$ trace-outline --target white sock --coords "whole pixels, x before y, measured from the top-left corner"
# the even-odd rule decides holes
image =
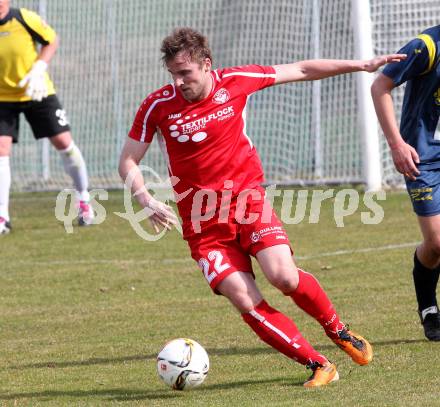
[[[9,214],[9,197],[11,181],[10,161],[8,156],[1,156],[0,159],[0,217],[3,217],[6,221],[10,221]]]
[[[63,161],[64,168],[67,174],[71,176],[77,193],[78,200],[85,201],[89,201],[90,197],[88,191],[88,177],[86,165],[83,157],[81,152],[72,140],[72,142],[67,149],[59,150]]]

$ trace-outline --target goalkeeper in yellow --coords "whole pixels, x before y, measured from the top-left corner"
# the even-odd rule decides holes
[[[35,138],[39,139],[47,137],[60,154],[66,171],[72,179],[77,193],[78,219],[79,225],[88,225],[93,223],[94,214],[89,202],[87,169],[81,152],[72,139],[65,112],[56,95],[54,86],[46,71],[49,63],[56,51],[58,44],[57,34],[38,14],[23,8],[19,9],[10,7],[10,0],[0,0],[0,235],[9,233],[11,229],[9,210],[9,196],[11,181],[10,158],[12,143],[18,142],[19,117],[22,112],[31,127]],[[37,44],[41,45],[40,52],[37,51]]]

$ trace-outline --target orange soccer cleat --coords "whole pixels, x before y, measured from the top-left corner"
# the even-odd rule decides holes
[[[372,348],[368,341],[359,335],[351,331],[347,327],[338,332],[338,339],[332,339],[334,343],[350,356],[354,362],[360,365],[366,365],[371,361],[373,357],[373,353]]]
[[[307,365],[307,368],[310,368],[313,372],[309,379],[304,383],[304,387],[310,388],[311,387],[316,387],[323,386],[335,381],[339,380],[339,375],[334,364],[329,361],[323,365],[317,362]]]

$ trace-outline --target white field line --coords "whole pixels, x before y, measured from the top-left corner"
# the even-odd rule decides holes
[[[350,250],[342,250],[331,252],[324,253],[320,253],[315,255],[305,256],[295,256],[296,259],[307,260],[325,257],[329,257],[342,255],[363,253],[392,250],[411,247],[415,247],[414,248],[420,244],[420,242],[410,242],[406,243],[388,245],[384,246]]]
[[[195,264],[194,260],[189,257],[184,259],[180,258],[156,259],[143,260],[129,259],[115,259],[79,260],[69,261],[65,260],[43,261],[20,261],[14,262],[14,265],[38,265],[45,266],[56,265],[83,264],[87,265],[98,264],[129,265],[156,264],[158,263],[165,264]],[[331,252],[327,252],[306,256],[294,256],[298,260],[310,260],[328,257],[340,256],[381,251],[395,250],[412,247],[416,247],[420,242],[406,242],[408,243],[395,244],[383,246],[349,250],[342,250]]]
[[[84,265],[103,264],[126,265],[132,265],[155,264],[159,263],[166,264],[179,264],[195,262],[189,257],[185,259],[172,258],[170,259],[151,259],[147,260],[125,259],[112,259],[82,260],[75,259],[70,261],[66,260],[40,261],[29,261],[27,260],[14,262],[14,264],[25,265],[59,265],[80,264]]]

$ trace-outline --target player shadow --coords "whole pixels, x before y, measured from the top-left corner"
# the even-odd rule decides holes
[[[13,366],[10,366],[9,369],[14,370],[22,370],[32,368],[57,368],[76,367],[80,366],[101,365],[117,363],[123,363],[129,361],[135,361],[144,360],[155,359],[157,355],[148,355],[142,354],[140,355],[136,355],[126,356],[111,358],[92,358],[83,360],[58,362],[49,361],[29,364]]]
[[[236,388],[242,388],[248,386],[252,386],[260,384],[266,385],[275,384],[283,384],[291,386],[303,386],[304,378],[301,380],[294,380],[290,377],[277,377],[279,378],[246,380],[226,382],[214,384],[204,384],[202,386],[191,389],[191,393],[198,392],[202,393],[214,390],[228,390]],[[122,396],[116,396],[112,399],[115,401],[132,401],[149,400],[162,398],[162,395],[166,395],[172,392],[171,394],[178,394],[174,397],[184,396],[183,392],[178,392],[170,390],[164,391],[145,391],[144,394],[140,392]]]
[[[181,393],[169,390],[153,391],[143,391],[120,388],[114,388],[116,389],[82,390],[51,390],[36,392],[31,392],[15,393],[4,395],[0,395],[0,400],[6,401],[10,400],[31,399],[37,399],[40,401],[52,401],[62,397],[69,397],[83,399],[91,397],[100,397],[102,403],[104,400],[111,401],[113,400],[118,401],[140,400],[151,399],[149,400],[159,399],[170,399],[174,399],[184,396]]]
[[[374,347],[378,347],[394,345],[403,344],[412,344],[421,343],[432,344],[432,342],[427,340],[426,338],[420,338],[416,339],[397,339],[391,340],[375,341],[371,341],[371,345]]]
[[[184,396],[182,392],[171,391],[167,389],[163,390],[134,390],[123,388],[117,388],[113,389],[71,390],[66,391],[58,390],[51,390],[36,392],[28,392],[0,395],[0,400],[6,401],[11,400],[28,399],[32,398],[46,401],[55,399],[61,397],[68,397],[85,398],[94,396],[109,401],[132,401],[168,399],[172,402],[172,399],[176,399]],[[292,378],[292,376],[284,376],[267,379],[250,379],[238,381],[225,382],[214,384],[205,383],[202,387],[191,390],[194,391],[225,390],[243,387],[250,385],[267,384],[273,384],[277,383],[282,385],[299,387],[303,386],[304,377]],[[13,369],[40,368],[57,368],[103,364],[120,363],[132,360],[155,360],[156,354],[148,355],[137,355],[114,358],[93,358],[86,360],[62,362],[59,363],[49,362],[9,367]],[[218,356],[239,355],[254,355],[272,353],[277,353],[270,348],[258,347],[253,348],[207,348],[209,354]],[[372,342],[373,347],[382,347],[402,344],[429,343],[426,339],[399,339],[385,340]],[[322,350],[334,348],[334,344],[318,344],[316,348]]]
[[[26,399],[37,399],[40,401],[52,401],[62,397],[63,398],[68,397],[85,399],[91,397],[97,397],[101,398],[101,402],[108,401],[132,401],[168,399],[170,400],[185,397],[184,392],[174,391],[170,389],[158,390],[133,390],[121,388],[112,389],[72,390],[65,391],[59,390],[51,390],[36,392],[28,392],[0,395],[0,400],[4,401]],[[268,384],[273,384],[278,383],[296,386],[302,386],[303,380],[292,381],[290,377],[279,377],[277,378],[234,381],[209,385],[205,384],[201,387],[195,388],[190,391],[194,392],[201,391],[201,392],[213,390],[226,390],[236,388],[241,388],[249,385]]]
[[[303,386],[305,378],[304,376],[301,380],[299,377],[296,381],[290,376],[285,376],[283,377],[279,377],[268,379],[264,379],[246,380],[230,382],[219,383],[210,385],[205,383],[202,387],[193,388],[192,391],[216,390],[229,389],[239,387],[243,387],[248,385],[263,384],[274,384],[276,383],[291,386]]]
[[[28,364],[7,367],[12,370],[21,370],[33,368],[61,368],[82,366],[99,365],[122,363],[129,361],[147,361],[156,359],[157,354],[142,354],[138,355],[134,355],[111,358],[92,358],[83,360],[56,362],[51,361]],[[222,356],[245,355],[251,356],[256,355],[272,353],[278,353],[270,347],[238,348],[207,348],[208,355]],[[371,341],[372,347],[381,347],[401,344],[432,343],[423,338],[417,339],[398,339]],[[330,342],[325,344],[316,344],[315,347],[321,351],[330,349],[334,349],[335,345]]]
[[[129,361],[137,361],[142,360],[146,361],[151,360],[155,360],[158,354],[141,354],[139,355],[124,356],[112,358],[92,358],[83,360],[58,362],[50,361],[35,363],[14,366],[10,366],[9,369],[14,370],[22,370],[32,368],[60,368],[95,365],[100,365],[118,363],[123,363]],[[257,347],[255,348],[206,348],[208,354],[220,356],[225,355],[253,355],[271,353],[277,353],[272,348]]]

